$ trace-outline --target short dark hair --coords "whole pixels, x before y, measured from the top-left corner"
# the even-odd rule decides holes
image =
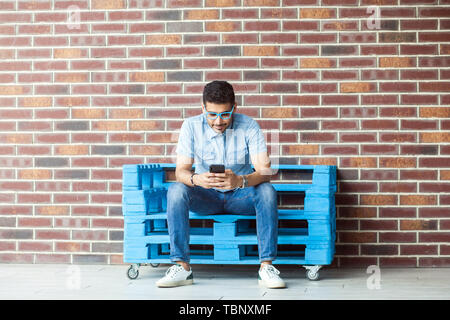
[[[234,91],[232,85],[225,81],[216,80],[209,83],[204,87],[203,94],[203,103],[206,107],[206,102],[210,102],[220,104],[229,103],[234,106],[235,102],[235,96]]]

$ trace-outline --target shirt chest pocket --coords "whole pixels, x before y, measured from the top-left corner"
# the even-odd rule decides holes
[[[209,162],[213,161],[216,157],[216,154],[213,152],[209,151],[205,151],[202,156],[203,161],[205,162]]]
[[[212,162],[216,157],[216,153],[214,149],[214,147],[209,141],[207,142],[201,142],[195,145],[195,156],[198,162]]]
[[[249,156],[248,151],[246,147],[239,147],[229,152],[227,152],[227,162],[231,165],[243,165],[248,163],[249,161],[248,160]]]

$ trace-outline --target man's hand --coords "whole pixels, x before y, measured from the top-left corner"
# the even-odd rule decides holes
[[[207,172],[200,174],[194,176],[194,182],[195,184],[208,189],[211,188],[223,189],[227,190],[236,188],[242,186],[242,178],[234,173],[231,169],[226,169],[224,173],[211,173]]]
[[[207,189],[214,187],[214,185],[213,185],[216,181],[216,179],[214,177],[214,173],[206,172],[205,173],[199,174],[193,176],[193,181],[195,185],[200,186]]]
[[[215,172],[214,177],[216,180],[215,184],[214,182],[214,187],[219,189],[223,189],[227,190],[236,188],[241,186],[242,184],[242,178],[234,173],[231,169],[227,169],[226,168],[225,173],[216,173]]]

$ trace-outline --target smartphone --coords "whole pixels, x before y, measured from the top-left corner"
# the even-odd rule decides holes
[[[210,165],[210,172],[213,173],[224,173],[225,171],[225,166],[220,164],[214,164]]]

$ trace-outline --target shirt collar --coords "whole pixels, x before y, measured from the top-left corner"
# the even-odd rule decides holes
[[[213,130],[209,125],[207,121],[205,116],[203,114],[203,123],[205,127],[206,125],[206,137],[209,139],[211,139],[222,135],[222,133],[218,133]],[[232,121],[230,126],[225,130],[224,135],[226,132],[226,130],[231,129],[233,129],[234,121],[234,114],[232,120]]]

